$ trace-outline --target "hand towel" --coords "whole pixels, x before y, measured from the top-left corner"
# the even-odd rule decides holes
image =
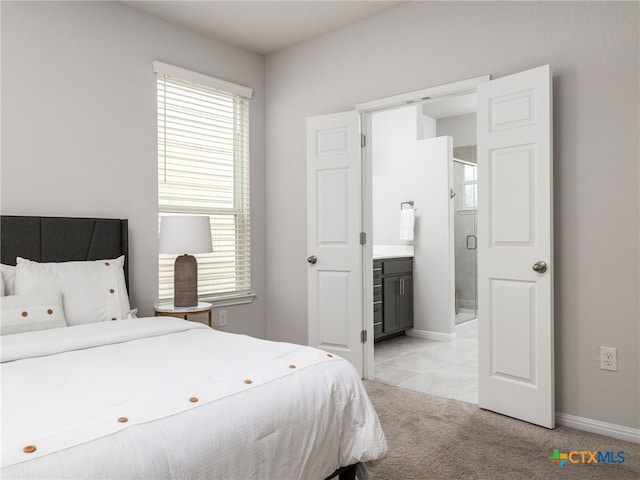
[[[400,222],[400,240],[405,240],[412,241],[414,238],[415,211],[415,209],[410,208],[408,209],[401,209]]]

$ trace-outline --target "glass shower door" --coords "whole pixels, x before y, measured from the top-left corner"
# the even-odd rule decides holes
[[[476,235],[477,229],[477,169],[476,164],[454,159],[454,184],[455,188],[454,207],[455,268],[456,310],[456,325],[475,319],[477,312],[477,239]]]

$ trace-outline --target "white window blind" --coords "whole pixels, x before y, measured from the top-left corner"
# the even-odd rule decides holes
[[[249,165],[249,101],[247,97],[172,76],[157,70],[158,140],[158,217],[165,215],[194,214],[210,216],[213,253],[195,255],[198,262],[198,294],[201,299],[211,300],[248,295],[251,289],[250,280]],[[173,298],[173,265],[176,255],[159,254],[159,296],[160,300]]]

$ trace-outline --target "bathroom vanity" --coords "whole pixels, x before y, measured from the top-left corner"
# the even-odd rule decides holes
[[[377,341],[400,334],[406,330],[413,327],[413,256],[408,254],[400,256],[403,252],[392,252],[376,255],[374,250],[373,271],[373,300],[374,322],[374,340]]]

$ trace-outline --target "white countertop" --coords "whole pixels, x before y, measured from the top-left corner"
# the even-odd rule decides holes
[[[393,258],[402,257],[414,257],[414,245],[373,245],[373,259]]]

